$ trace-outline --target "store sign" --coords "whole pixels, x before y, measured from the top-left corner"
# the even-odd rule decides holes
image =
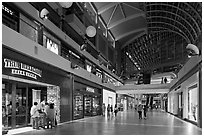
[[[93,88],[87,87],[86,86],[86,91],[94,93],[95,92]]]
[[[59,54],[59,48],[57,44],[50,39],[47,38],[47,44],[46,42],[47,46],[47,50],[48,49],[56,54]]]
[[[5,58],[4,59],[4,67],[10,69],[11,69],[11,74],[18,75],[20,75],[28,77],[35,79],[37,79],[37,76],[40,77],[42,76],[42,70],[36,68],[26,64],[9,59]]]

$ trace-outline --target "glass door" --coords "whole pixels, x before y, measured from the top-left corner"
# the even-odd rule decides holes
[[[17,84],[16,91],[16,97],[15,95],[16,103],[16,127],[19,127],[27,125],[27,115],[28,117],[27,113],[29,111],[25,108],[29,108],[27,106],[27,92],[28,88],[26,86],[18,85]]]

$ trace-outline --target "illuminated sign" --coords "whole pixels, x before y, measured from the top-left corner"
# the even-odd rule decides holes
[[[59,54],[59,48],[57,44],[51,40],[47,38],[47,49],[48,49],[56,54]]]
[[[40,70],[36,68],[26,64],[15,61],[10,59],[4,58],[4,67],[7,68],[11,69],[11,74],[18,75],[20,75],[28,77],[35,79],[37,79],[37,76],[40,77],[42,76],[42,70]]]
[[[94,93],[94,89],[89,87],[86,87],[86,91]]]

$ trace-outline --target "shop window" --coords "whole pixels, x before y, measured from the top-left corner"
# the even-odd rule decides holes
[[[74,95],[74,101],[73,105],[74,109],[73,108],[74,112],[73,111],[74,114],[74,119],[83,118],[83,95],[79,93],[78,93]]]
[[[36,42],[38,42],[38,25],[33,21],[32,21],[26,17],[22,14],[20,14],[20,33],[30,39]]]
[[[188,88],[188,119],[195,122],[198,122],[198,116],[197,118],[198,114],[198,107],[199,109],[198,104],[198,90],[197,85],[198,84],[194,85]]]

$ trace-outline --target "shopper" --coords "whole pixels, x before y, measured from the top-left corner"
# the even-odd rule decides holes
[[[105,103],[103,103],[102,108],[102,116],[105,116],[105,109],[106,111]]]
[[[165,76],[164,81],[165,85],[167,82],[167,78]]]
[[[147,119],[146,112],[147,114],[147,106],[145,105],[143,109],[144,117],[144,119]]]
[[[141,103],[140,105],[139,103],[138,108],[139,119],[142,119],[142,108],[143,110]]]
[[[32,125],[33,129],[39,129],[39,125],[38,124],[39,120],[39,116],[38,107],[37,108],[38,103],[36,102],[34,102],[34,104],[31,108],[30,112],[32,120]]]
[[[50,107],[48,103],[46,101],[44,109],[45,115],[45,125],[48,129],[47,120],[48,122],[48,116],[47,118],[49,107]]]
[[[113,106],[111,104],[110,110],[112,118],[113,116]]]
[[[54,103],[51,103],[49,109],[48,108],[47,121],[47,127],[48,129],[50,124],[51,128],[53,128],[55,124],[55,114]]]
[[[118,111],[117,105],[116,103],[114,109],[115,116],[116,118]]]
[[[111,109],[110,108],[110,104],[108,104],[107,109],[107,116],[108,120],[110,117],[110,113]]]

